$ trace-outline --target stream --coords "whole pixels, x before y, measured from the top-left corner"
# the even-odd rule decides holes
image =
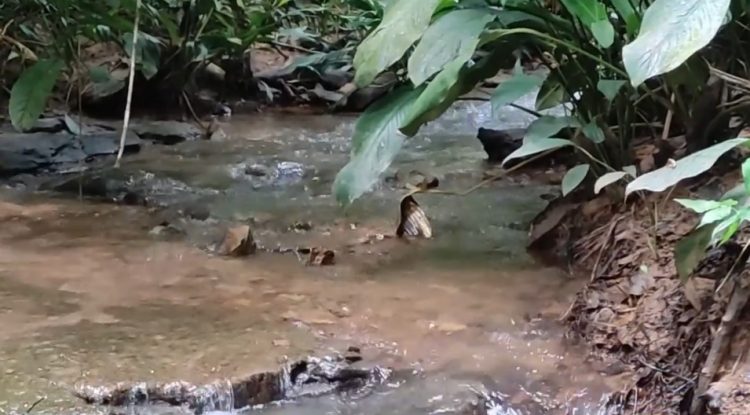
[[[183,380],[198,383],[275,369],[283,362],[310,355],[323,357],[354,346],[362,350],[363,365],[395,368],[400,374],[361,399],[330,395],[268,405],[244,412],[273,415],[360,414],[420,415],[450,413],[474,399],[476,389],[502,394],[505,404],[493,413],[509,415],[567,414],[586,415],[604,414],[599,402],[619,386],[619,379],[602,375],[586,363],[586,349],[563,340],[564,329],[557,321],[585,280],[539,263],[525,252],[528,224],[557,190],[522,175],[496,182],[466,196],[416,195],[432,223],[433,239],[404,241],[391,238],[399,219],[400,180],[414,170],[438,177],[442,189],[464,190],[481,180],[487,167],[476,133],[478,127],[526,127],[531,118],[511,108],[499,119],[492,119],[487,105],[463,103],[410,139],[379,187],[343,211],[329,194],[335,174],[346,163],[354,117],[263,114],[233,116],[223,127],[228,137],[222,141],[191,141],[172,146],[152,146],[125,159],[121,171],[105,170],[106,179],[145,196],[149,207],[113,203],[49,191],[31,191],[8,184],[0,193],[0,409],[0,414],[24,413],[35,401],[34,414],[109,414],[109,408],[88,407],[69,393],[76,384]],[[306,266],[304,255],[263,251],[245,259],[215,256],[211,249],[228,226],[251,222],[256,241],[264,247],[319,247],[336,251],[336,265],[322,267]],[[132,408],[130,414],[176,414],[180,409]]]

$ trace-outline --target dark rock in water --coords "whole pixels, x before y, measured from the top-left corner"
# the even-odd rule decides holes
[[[243,163],[233,168],[232,175],[236,178],[240,178],[244,176],[256,182],[256,186],[280,186],[298,183],[306,175],[306,170],[303,164],[297,162],[287,161],[277,162],[275,166],[269,166],[257,163],[249,164]]]
[[[25,131],[27,133],[34,133],[39,132],[54,133],[61,132],[66,130],[66,126],[65,122],[63,118],[53,117],[43,118],[38,119],[30,129]]]
[[[479,128],[477,137],[482,144],[484,149],[488,156],[488,161],[494,163],[502,162],[506,157],[521,146],[526,130],[521,129],[496,130]]]
[[[87,403],[120,407],[126,407],[163,403],[174,406],[182,406],[190,408],[197,414],[229,408],[240,409],[286,400],[337,393],[346,394],[347,398],[363,397],[378,385],[382,384],[389,378],[390,370],[378,368],[368,369],[353,368],[344,358],[319,358],[312,357],[289,364],[277,371],[258,373],[231,380],[221,380],[205,385],[196,385],[181,381],[166,383],[147,384],[143,382],[132,384],[119,384],[111,386],[78,385],[73,394]]]
[[[206,221],[210,216],[210,211],[207,205],[197,202],[187,204],[182,210],[185,216],[189,218],[201,221]]]
[[[112,155],[117,153],[119,146],[119,132],[103,132],[95,134],[77,137],[66,133],[42,133],[24,134],[18,133],[0,134],[0,176],[7,176],[16,174],[37,172],[41,170],[58,171],[77,163],[87,161],[99,156]],[[140,150],[142,143],[135,135],[129,133],[126,138],[126,152],[136,152]]]
[[[267,177],[271,176],[272,172],[267,166],[260,164],[253,164],[245,167],[245,174],[255,177]]]
[[[191,124],[177,121],[148,121],[144,122],[135,122],[130,129],[142,139],[151,141],[158,144],[171,145],[177,144],[186,141],[191,141],[201,139],[203,135],[203,131],[197,127]]]

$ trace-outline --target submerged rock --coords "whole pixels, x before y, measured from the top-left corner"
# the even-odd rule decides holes
[[[203,131],[196,126],[191,124],[177,121],[143,121],[141,122],[136,122],[129,128],[142,139],[151,141],[158,144],[168,145],[172,145],[187,141],[197,140],[203,138]]]
[[[120,133],[116,132],[102,132],[77,137],[66,133],[47,133],[41,132],[32,134],[16,133],[0,134],[0,176],[9,176],[24,173],[35,173],[41,170],[54,172],[63,170],[77,163],[89,161],[96,157],[116,154],[119,148]],[[125,152],[136,152],[141,149],[142,143],[133,133],[127,133]]]
[[[502,162],[506,157],[521,146],[526,130],[522,129],[494,130],[492,129],[479,128],[477,137],[481,143],[488,156],[488,161],[494,163]]]

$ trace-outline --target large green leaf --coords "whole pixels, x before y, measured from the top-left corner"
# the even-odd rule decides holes
[[[692,55],[710,42],[721,26],[727,14],[731,0],[656,0],[645,12],[638,37],[623,48],[623,62],[634,86],[638,86],[651,77],[666,73],[678,67]]]
[[[561,130],[565,128],[579,127],[580,123],[577,118],[569,116],[562,116],[558,117],[554,116],[542,116],[530,124],[524,138],[525,141],[531,141],[540,139],[549,138],[556,134]]]
[[[9,113],[12,125],[21,132],[32,127],[44,109],[48,98],[64,65],[63,61],[51,59],[53,60],[41,60],[25,70],[14,84],[11,91],[9,105]]]
[[[628,34],[633,35],[637,32],[640,26],[640,19],[639,15],[629,0],[610,0],[613,6],[621,18],[625,21]]]
[[[679,276],[683,282],[688,279],[705,255],[706,249],[709,246],[715,226],[705,226],[692,231],[675,244],[674,254],[675,258],[675,263]]]
[[[554,138],[545,138],[547,139],[529,140],[524,140],[522,146],[509,155],[502,163],[503,166],[509,161],[515,159],[529,156],[544,152],[545,151],[562,148],[568,146],[575,145],[572,141],[564,139]]]
[[[460,58],[465,62],[471,58],[480,40],[480,35],[488,23],[494,19],[494,15],[486,8],[457,10],[448,12],[437,19],[425,32],[408,61],[408,74],[414,85],[419,86],[450,63]]]
[[[380,72],[387,68],[400,59],[403,55],[420,37],[430,23],[433,14],[441,0],[392,0],[385,11],[383,19],[377,27],[358,47],[354,58],[354,65],[356,69],[355,82],[360,87],[370,84]]]
[[[626,83],[626,81],[622,80],[609,80],[603,79],[598,81],[597,88],[605,97],[609,101],[613,101],[619,92]]]
[[[360,117],[355,127],[352,139],[352,150],[350,162],[338,173],[333,186],[333,191],[338,201],[343,204],[349,204],[371,188],[377,182],[378,178],[388,167],[402,146],[405,137],[398,131],[411,104],[420,94],[424,88],[413,89],[403,88],[388,95],[369,107]]]
[[[419,97],[411,106],[400,128],[401,132],[409,136],[416,134],[422,125],[437,118],[454,103],[458,97],[469,92],[482,80],[496,74],[501,64],[502,53],[498,51],[487,56],[475,64],[471,65],[465,64],[464,58],[459,58],[448,64],[428,85]]]
[[[588,0],[584,1],[578,0],[561,0],[568,11],[582,21],[582,23],[588,27],[596,40],[602,47],[607,48],[613,44],[615,32],[614,29],[608,18],[605,6],[599,0]]]
[[[493,114],[497,114],[503,106],[513,103],[525,95],[534,91],[540,88],[546,77],[538,74],[526,74],[524,73],[519,61],[516,65],[513,76],[509,79],[501,83],[495,90],[491,99]]]
[[[541,111],[555,107],[563,103],[567,100],[567,96],[564,85],[555,78],[553,77],[548,77],[542,84],[536,98],[535,107],[537,111]]]
[[[590,164],[583,164],[574,167],[567,171],[562,181],[561,185],[562,191],[562,195],[565,196],[571,192],[581,184],[584,180],[588,173],[590,169]]]
[[[659,169],[650,172],[639,177],[629,184],[626,189],[626,195],[635,191],[644,190],[659,192],[665,190],[682,180],[696,176],[710,169],[723,154],[740,145],[747,144],[750,140],[746,138],[735,138],[714,145],[708,148],[692,154],[679,160],[673,165],[668,165]]]
[[[625,177],[628,173],[624,171],[616,171],[607,173],[598,178],[594,186],[594,194],[600,194],[601,190]]]

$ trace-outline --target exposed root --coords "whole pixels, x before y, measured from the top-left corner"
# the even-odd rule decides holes
[[[735,283],[735,287],[728,305],[713,339],[711,347],[700,374],[699,382],[691,404],[691,414],[695,415],[699,415],[703,413],[706,399],[705,395],[720,369],[724,361],[734,333],[734,329],[738,319],[750,298],[750,288],[747,281],[738,279]],[[744,265],[747,259],[747,253],[743,250],[743,256],[737,261]],[[746,277],[748,272],[741,272],[740,274]]]
[[[80,385],[75,388],[74,395],[87,403],[120,407],[124,406],[163,403],[174,406],[185,406],[191,408],[196,414],[216,410],[229,411],[293,398],[339,392],[355,393],[359,395],[366,393],[389,377],[390,370],[378,368],[368,370],[353,368],[350,363],[359,360],[359,356],[351,356],[346,358],[310,358],[287,365],[277,372],[268,372],[255,374],[232,380],[219,381],[204,385],[196,385],[186,382],[118,384],[110,386]]]

